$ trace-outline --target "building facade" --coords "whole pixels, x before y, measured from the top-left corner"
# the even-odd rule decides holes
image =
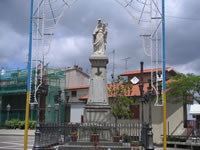
[[[25,69],[19,69],[17,70],[5,70],[3,74],[1,72],[0,81],[0,125],[4,125],[5,121],[9,119],[9,120],[14,119],[25,120],[25,111],[26,99],[27,77],[27,70]],[[61,98],[63,102],[64,100],[64,96],[65,80],[65,70],[47,69],[49,68],[44,67],[44,71],[43,80],[45,84],[45,90],[46,92],[41,94],[40,97],[40,121],[47,122],[52,121],[50,122],[55,122],[55,111],[54,106],[55,102],[54,101],[54,97],[60,90],[64,92],[62,93]],[[31,100],[30,98],[31,103],[34,102],[35,90],[35,69],[32,69],[31,88]],[[38,105],[34,104],[32,108],[30,105],[29,118],[31,120],[37,120],[38,116],[37,117]],[[60,109],[61,114],[65,115],[64,114],[64,102],[61,105]],[[52,108],[50,112],[46,109],[49,104]],[[8,111],[7,107],[9,104],[10,108],[9,113]],[[60,118],[64,118],[64,116],[63,116]],[[9,118],[8,119],[8,114],[9,114]]]
[[[69,97],[68,104],[70,110],[68,116],[70,116],[70,117],[69,121],[72,122],[80,123],[82,121],[81,117],[82,118],[84,107],[86,103],[86,101],[82,100],[79,98],[84,96],[88,93],[89,81],[89,75],[83,72],[82,68],[76,65],[72,68],[68,68],[66,71],[66,92],[67,92]]]

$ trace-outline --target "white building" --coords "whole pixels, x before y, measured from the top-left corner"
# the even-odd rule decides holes
[[[82,68],[81,68],[76,65],[72,68],[68,68],[66,72],[66,90],[68,93],[69,98],[68,103],[70,106],[70,111],[67,113],[71,113],[67,116],[70,116],[70,122],[74,122],[79,123],[81,122],[81,117],[83,114],[83,112],[85,104],[86,101],[83,101],[79,99],[80,97],[84,96],[88,93],[89,77],[87,74],[82,71]]]

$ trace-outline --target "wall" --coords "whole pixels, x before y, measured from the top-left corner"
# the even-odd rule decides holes
[[[183,122],[183,107],[182,103],[175,104],[168,102],[167,105],[167,134],[169,129],[169,134],[171,134],[173,131],[178,125],[182,120]],[[154,106],[154,102],[153,101],[151,106],[152,108],[152,124],[153,130],[152,128],[153,133],[153,137],[154,143],[155,143],[159,144],[162,143],[162,139],[161,135],[163,135],[163,107],[161,106]],[[149,106],[148,104],[144,104],[144,121],[148,123],[149,119]],[[141,109],[140,110],[140,120],[142,117],[142,112],[141,114],[142,108],[140,104]],[[169,127],[168,129],[168,121],[169,123]],[[182,128],[184,127],[182,126],[181,126]]]
[[[75,122],[80,123],[81,121],[81,115],[83,115],[84,107],[86,105],[82,104],[71,104],[70,120],[70,122]]]
[[[167,111],[167,125],[169,125],[169,132],[168,130],[169,135],[173,132],[180,123],[184,120],[183,115],[183,104],[181,103],[176,104],[168,103],[167,104],[167,108],[170,108],[170,111]],[[182,128],[183,128],[183,124],[179,127]],[[173,112],[173,114],[171,113],[169,112]]]
[[[83,86],[88,85],[89,77],[88,77],[79,71],[75,69],[71,69],[73,70],[67,70],[66,75],[66,87],[81,86]]]

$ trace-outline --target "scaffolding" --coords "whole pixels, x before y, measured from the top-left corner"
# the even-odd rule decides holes
[[[4,74],[0,76],[0,124],[4,124],[7,118],[7,112],[8,114],[6,107],[8,104],[12,107],[9,113],[10,119],[15,119],[24,120],[25,118],[25,108],[26,98],[27,76],[27,70],[25,69],[19,69],[17,70],[7,70]],[[63,103],[61,105],[61,114],[65,115],[64,114],[64,97],[65,77],[65,69],[48,69],[44,66],[45,70],[44,79],[45,79],[48,86],[48,92],[46,96],[44,96],[43,102],[45,102],[40,108],[41,112],[42,110],[44,114],[44,120],[50,122],[48,121],[54,122],[55,120],[54,100],[54,95],[56,95],[60,89],[63,92],[61,99],[63,100]],[[35,82],[35,69],[32,70],[31,89],[31,101],[34,101]],[[30,119],[32,120],[36,120],[37,118],[37,106],[34,106],[34,108],[30,110]],[[46,106],[50,104],[52,107],[51,116],[49,116],[49,113],[47,114]],[[50,118],[51,119],[46,119],[46,118]],[[63,119],[62,119],[63,122],[65,120]],[[64,118],[64,116],[60,117]]]

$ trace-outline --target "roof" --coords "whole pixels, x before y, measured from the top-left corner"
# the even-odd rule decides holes
[[[122,74],[121,75],[121,76],[125,76],[130,75],[140,74],[142,72],[139,70],[135,70],[133,71],[129,71]],[[143,73],[149,73],[157,71],[162,71],[162,68],[157,68],[159,69],[145,69],[144,68]],[[172,72],[170,71],[175,72],[177,72],[171,67],[166,67],[166,69],[164,69],[168,72]]]
[[[132,91],[127,94],[126,96],[140,96],[139,84],[135,84],[137,85],[132,85],[133,87],[132,86]],[[144,83],[144,92],[147,92],[148,83]],[[87,100],[88,99],[88,95],[86,95],[80,98],[78,99],[83,100]],[[108,90],[111,86],[111,84],[108,84]],[[112,96],[112,95],[108,95],[109,98],[114,96]]]
[[[90,76],[86,73],[82,71],[84,70],[80,67],[76,65],[72,68],[67,68],[66,72],[67,70],[67,72],[75,70],[79,72],[85,76],[89,78]]]
[[[191,105],[191,106],[189,114],[194,115],[200,115],[200,105],[198,104],[195,104]]]
[[[90,87],[87,85],[85,86],[75,86],[66,88],[66,90],[71,90],[84,89],[88,89]]]
[[[72,97],[74,98],[70,98],[68,102],[69,104],[80,103],[78,104],[82,103],[85,103],[87,101],[80,99],[76,98],[78,97]]]

